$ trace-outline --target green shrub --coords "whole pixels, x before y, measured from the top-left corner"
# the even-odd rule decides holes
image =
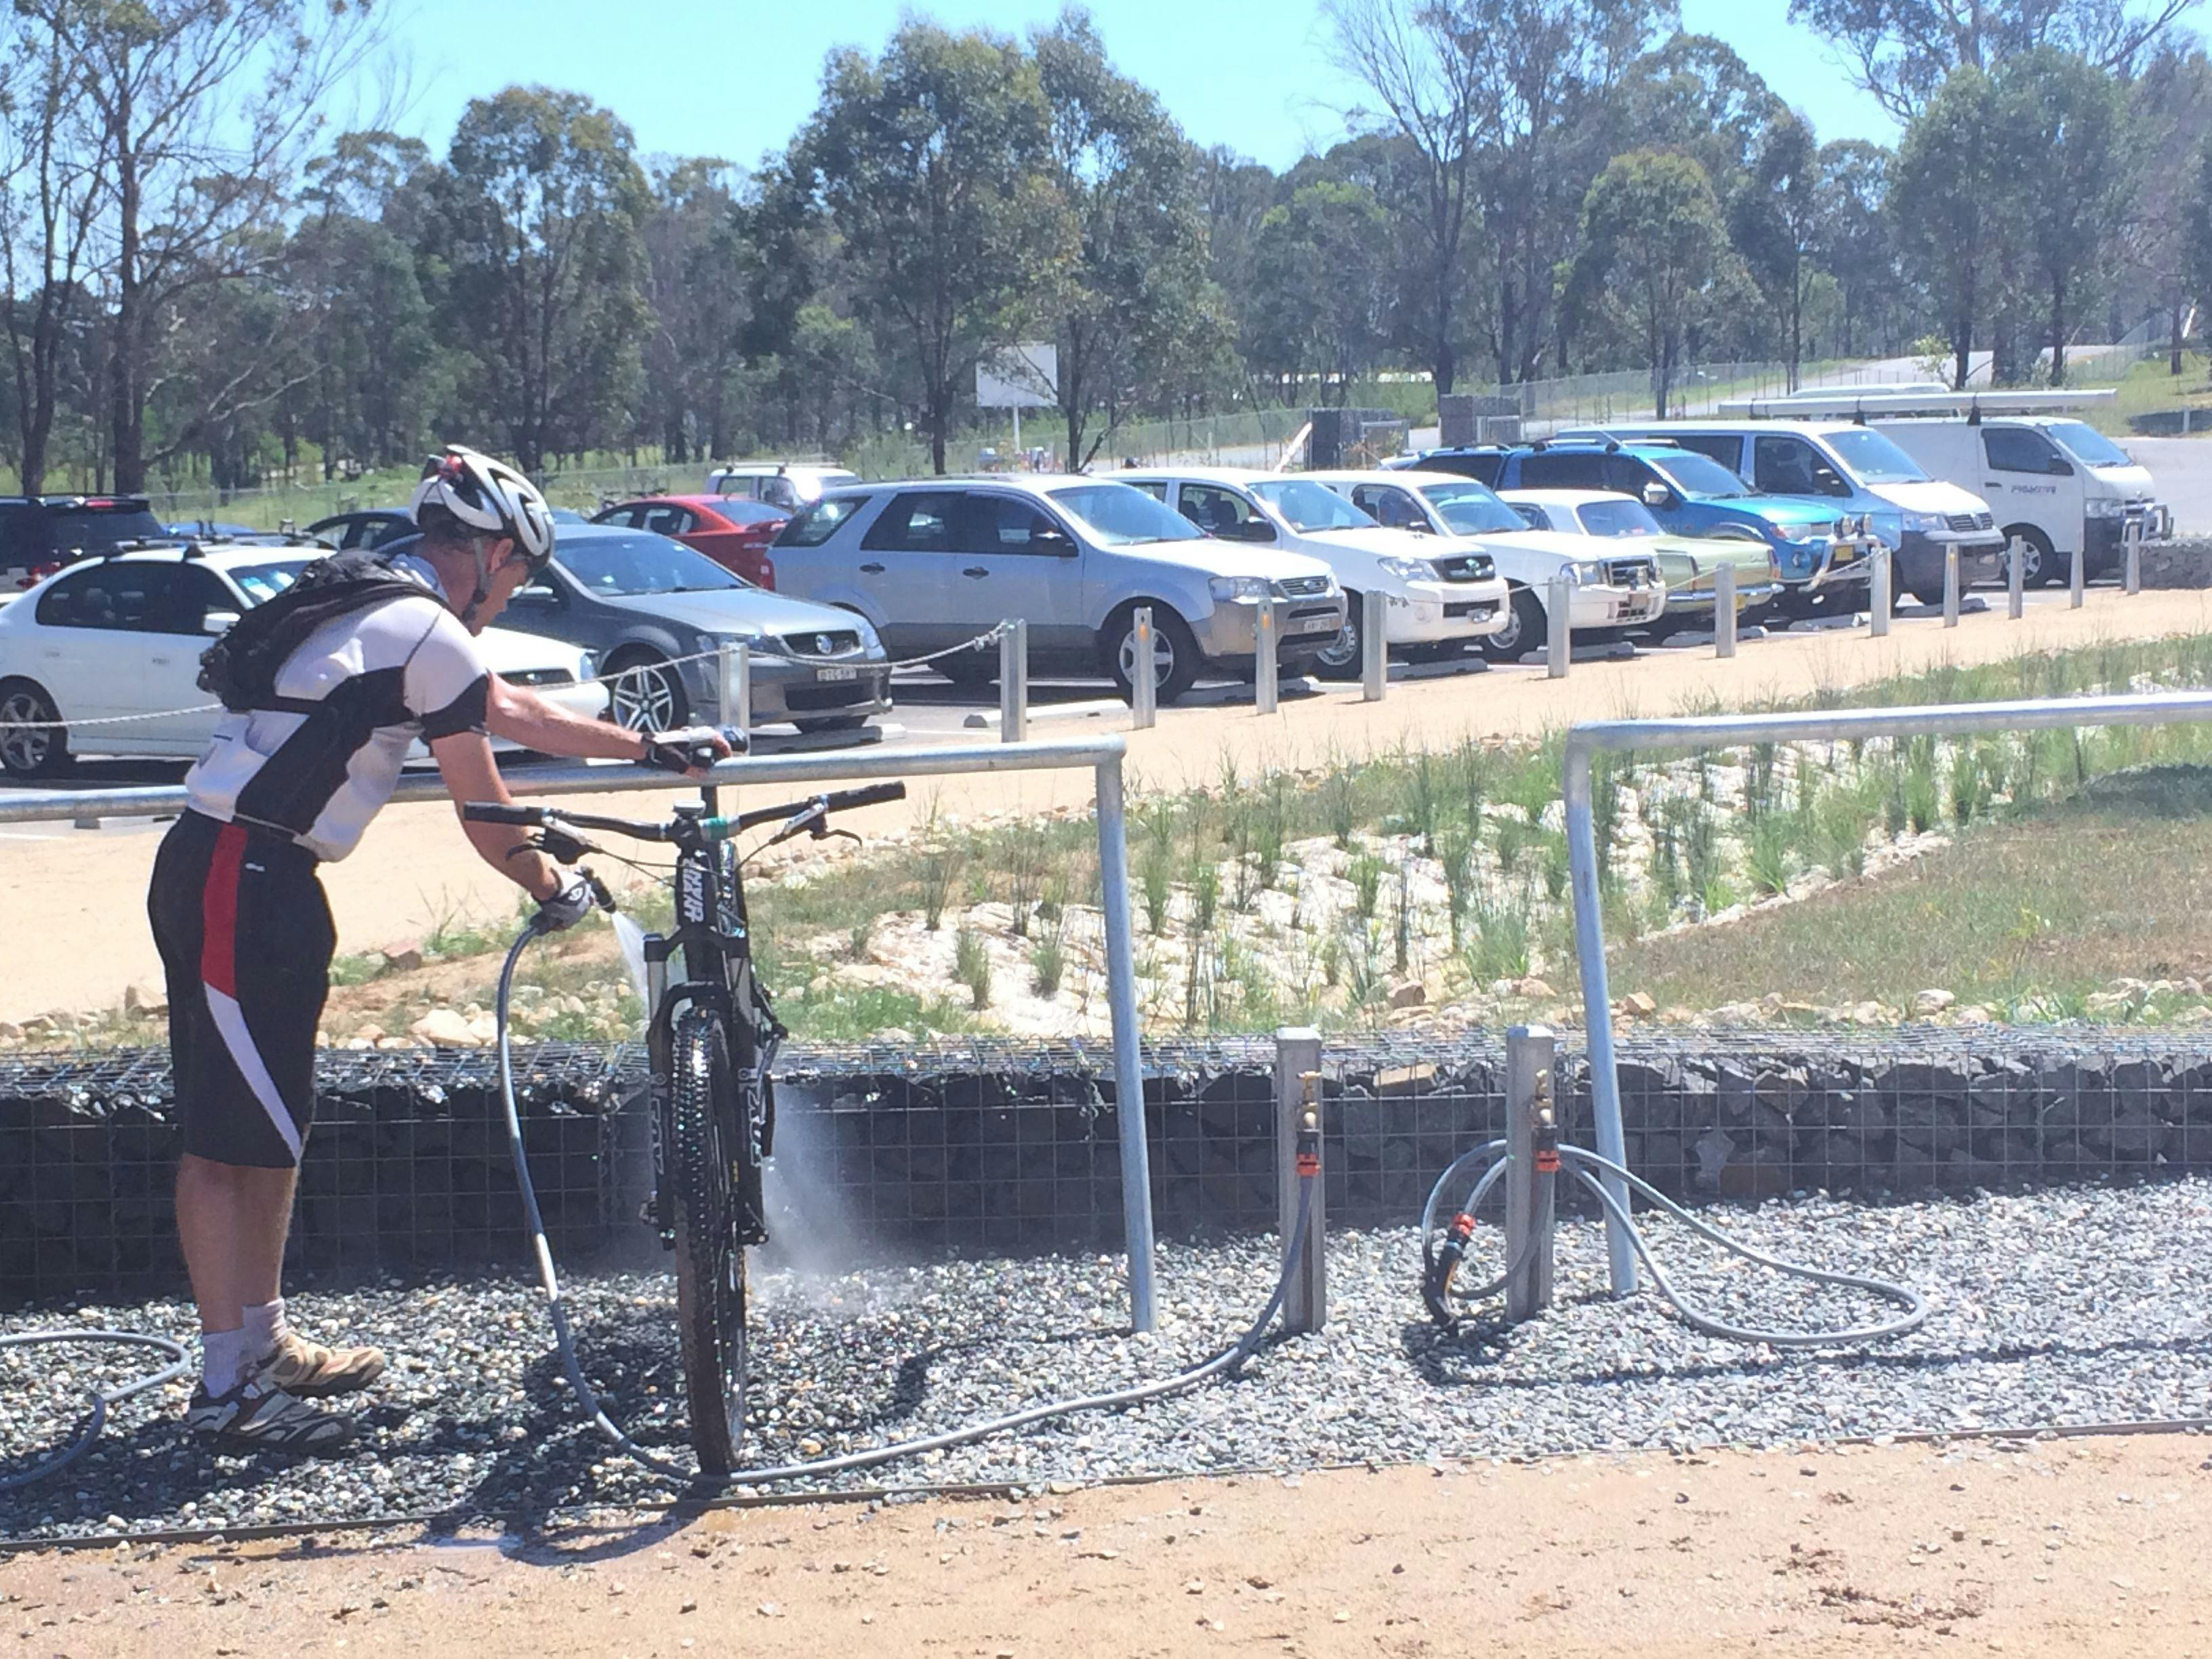
[[[991,967],[988,951],[981,936],[964,926],[956,934],[955,979],[969,991],[972,1008],[979,1011],[988,1006],[991,987]]]

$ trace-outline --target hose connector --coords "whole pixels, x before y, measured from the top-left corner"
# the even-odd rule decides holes
[[[1476,1223],[1473,1215],[1463,1211],[1455,1216],[1446,1230],[1423,1282],[1423,1299],[1432,1317],[1441,1326],[1449,1329],[1455,1322],[1448,1298],[1452,1279],[1468,1247]]]
[[[1317,1176],[1322,1170],[1322,1141],[1320,1115],[1321,1073],[1310,1071],[1300,1075],[1305,1095],[1296,1130],[1295,1162],[1296,1172],[1302,1179]]]
[[[1560,1168],[1559,1140],[1558,1126],[1553,1107],[1545,1103],[1538,1110],[1533,1127],[1532,1140],[1534,1168],[1539,1174],[1556,1175]]]

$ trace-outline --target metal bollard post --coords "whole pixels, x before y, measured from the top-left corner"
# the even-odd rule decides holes
[[[1553,1294],[1553,1249],[1558,1126],[1553,1085],[1556,1053],[1555,1034],[1544,1026],[1515,1026],[1507,1032],[1506,1091],[1508,1157],[1504,1251],[1509,1271],[1505,1286],[1509,1321],[1522,1322],[1550,1307]]]
[[[1255,640],[1255,713],[1264,715],[1278,713],[1279,698],[1279,621],[1277,604],[1271,599],[1262,601],[1256,617]]]
[[[1736,571],[1732,564],[1723,562],[1715,572],[1715,651],[1717,659],[1731,659],[1736,655],[1738,631],[1736,601]]]
[[[1386,596],[1377,591],[1363,593],[1360,619],[1362,655],[1363,702],[1382,701],[1387,688],[1388,657]]]
[[[2124,587],[2126,594],[2136,595],[2142,592],[2142,521],[2139,519],[2124,520],[2123,533],[2124,553]]]
[[[2084,605],[2086,583],[2086,537],[2078,540],[2071,556],[2069,586],[2069,608],[2079,609]]]
[[[718,645],[718,693],[721,723],[749,735],[750,725],[750,647],[744,641],[724,640]]]
[[[1139,730],[1154,726],[1157,717],[1157,684],[1152,611],[1149,605],[1136,608],[1133,617],[1134,651],[1137,671],[1132,674],[1133,726]]]
[[[2010,539],[2008,550],[2008,608],[2010,619],[2017,621],[2024,617],[2024,566],[2026,543],[2024,538],[2017,536]]]
[[[1890,633],[1893,603],[1893,568],[1891,551],[1886,544],[1877,543],[1870,554],[1869,632],[1871,637],[1885,637]]]
[[[1954,544],[1945,548],[1943,603],[1943,625],[1947,628],[1956,628],[1960,623],[1960,574],[1958,548]]]
[[[1025,741],[1029,701],[1025,619],[1015,619],[1005,623],[1000,641],[1001,739],[1005,742]]]
[[[1555,679],[1568,677],[1571,654],[1571,611],[1573,586],[1566,570],[1563,568],[1551,577],[1548,586],[1547,653],[1547,678]]]
[[[1278,1164],[1279,1231],[1285,1270],[1291,1268],[1288,1255],[1297,1220],[1302,1184],[1297,1169],[1297,1144],[1302,1117],[1310,1111],[1315,1115],[1316,1129],[1320,1110],[1321,1035],[1313,1028],[1284,1028],[1276,1034],[1276,1076],[1279,1159]],[[1290,1276],[1282,1311],[1285,1329],[1296,1332],[1318,1331],[1326,1321],[1325,1190],[1317,1181],[1308,1225],[1308,1248],[1297,1272]]]

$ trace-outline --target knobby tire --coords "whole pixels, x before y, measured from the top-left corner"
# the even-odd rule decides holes
[[[732,1472],[743,1436],[746,1362],[745,1261],[737,1225],[742,1161],[746,1161],[744,1121],[724,1022],[714,1012],[693,1009],[678,1019],[672,1047],[672,1141],[669,1163],[675,1198],[675,1247],[682,1358],[692,1439],[703,1473],[720,1476]]]

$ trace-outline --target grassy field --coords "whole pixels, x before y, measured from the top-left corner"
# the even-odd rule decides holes
[[[2114,1006],[2092,1005],[2118,981],[2212,981],[2212,769],[2154,765],[2095,780],[2075,796],[1990,823],[1881,877],[1847,884],[1719,928],[1686,930],[1633,944],[1618,952],[1611,979],[1617,995],[1644,991],[1663,1007],[1705,1009],[1772,994],[1793,1002],[1833,1006],[1872,1000],[1899,1008],[1931,988],[2017,1023],[2082,1017],[2156,1018],[2203,1000],[2179,989],[2120,994]]]

